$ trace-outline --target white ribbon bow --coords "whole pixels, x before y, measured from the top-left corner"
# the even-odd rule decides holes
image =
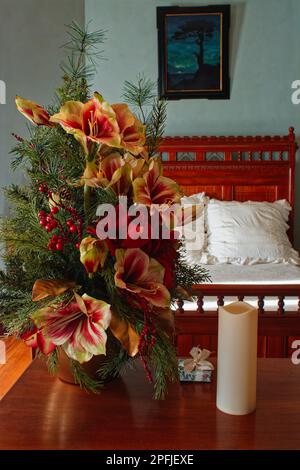
[[[205,370],[214,370],[214,367],[212,363],[206,360],[210,357],[211,353],[209,350],[203,349],[202,350],[198,347],[193,347],[190,352],[191,358],[189,358],[184,361],[184,367],[185,371],[190,373],[194,371],[195,369],[204,371]]]

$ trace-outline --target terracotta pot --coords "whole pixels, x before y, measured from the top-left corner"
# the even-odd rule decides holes
[[[101,355],[95,356],[88,362],[81,365],[83,369],[91,378],[95,380],[99,380],[99,376],[97,375],[97,371],[104,365],[115,357],[119,353],[120,349],[120,344],[108,331],[107,350],[107,355]],[[71,366],[71,361],[62,348],[58,348],[58,376],[61,381],[76,385],[77,385],[73,376]],[[117,377],[113,374],[106,378],[104,382],[108,382]]]

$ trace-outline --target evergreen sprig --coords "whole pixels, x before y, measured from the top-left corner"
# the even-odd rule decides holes
[[[71,368],[76,384],[78,384],[81,388],[87,392],[93,393],[95,394],[99,394],[104,383],[99,380],[96,380],[90,377],[81,364],[80,365],[77,361],[71,360]]]
[[[157,153],[166,129],[167,111],[167,101],[158,98],[156,92],[157,84],[143,75],[138,75],[135,82],[125,81],[123,92],[123,99],[134,108],[140,120],[146,127],[146,146],[150,157],[155,155]]]
[[[89,31],[89,23],[84,30],[75,22],[72,22],[67,28],[69,39],[63,46],[69,53],[67,60],[61,64],[61,69],[63,73],[64,82],[64,86],[58,89],[57,96],[57,101],[60,105],[69,100],[74,100],[85,101],[88,97],[91,85],[91,81],[97,69],[98,60],[103,59],[103,50],[98,48],[106,39],[106,30]]]
[[[55,350],[50,353],[47,357],[47,367],[50,375],[55,375],[58,373],[59,363],[58,352],[56,348]]]

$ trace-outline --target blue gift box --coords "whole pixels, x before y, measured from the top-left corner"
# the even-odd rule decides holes
[[[185,359],[179,359],[178,363],[179,371],[179,377],[180,381],[193,382],[207,382],[205,383],[211,382],[212,378],[212,370],[200,370],[196,368],[191,372],[187,372],[184,367],[184,363]]]

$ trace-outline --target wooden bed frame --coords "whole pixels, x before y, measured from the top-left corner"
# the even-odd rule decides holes
[[[185,194],[189,195],[204,191],[208,196],[222,200],[231,200],[244,201],[248,200],[273,202],[278,199],[287,199],[294,209],[294,191],[295,157],[297,146],[293,127],[290,127],[288,136],[206,137],[166,137],[159,149],[164,166],[164,175],[174,179],[180,184]],[[178,301],[176,320],[178,335],[177,341],[179,354],[188,354],[190,347],[196,344],[215,350],[217,346],[217,312],[205,312],[205,296],[216,296],[218,306],[223,305],[228,296],[243,300],[250,296],[257,298],[259,313],[259,356],[272,357],[290,356],[292,340],[300,336],[300,285],[256,285],[204,284],[194,286],[193,292],[197,300],[197,312],[185,310],[183,301]],[[264,299],[268,296],[276,296],[278,300],[278,311],[264,312]],[[285,297],[295,297],[299,299],[298,310],[293,312],[285,312]],[[293,241],[294,210],[291,211],[289,237]]]

